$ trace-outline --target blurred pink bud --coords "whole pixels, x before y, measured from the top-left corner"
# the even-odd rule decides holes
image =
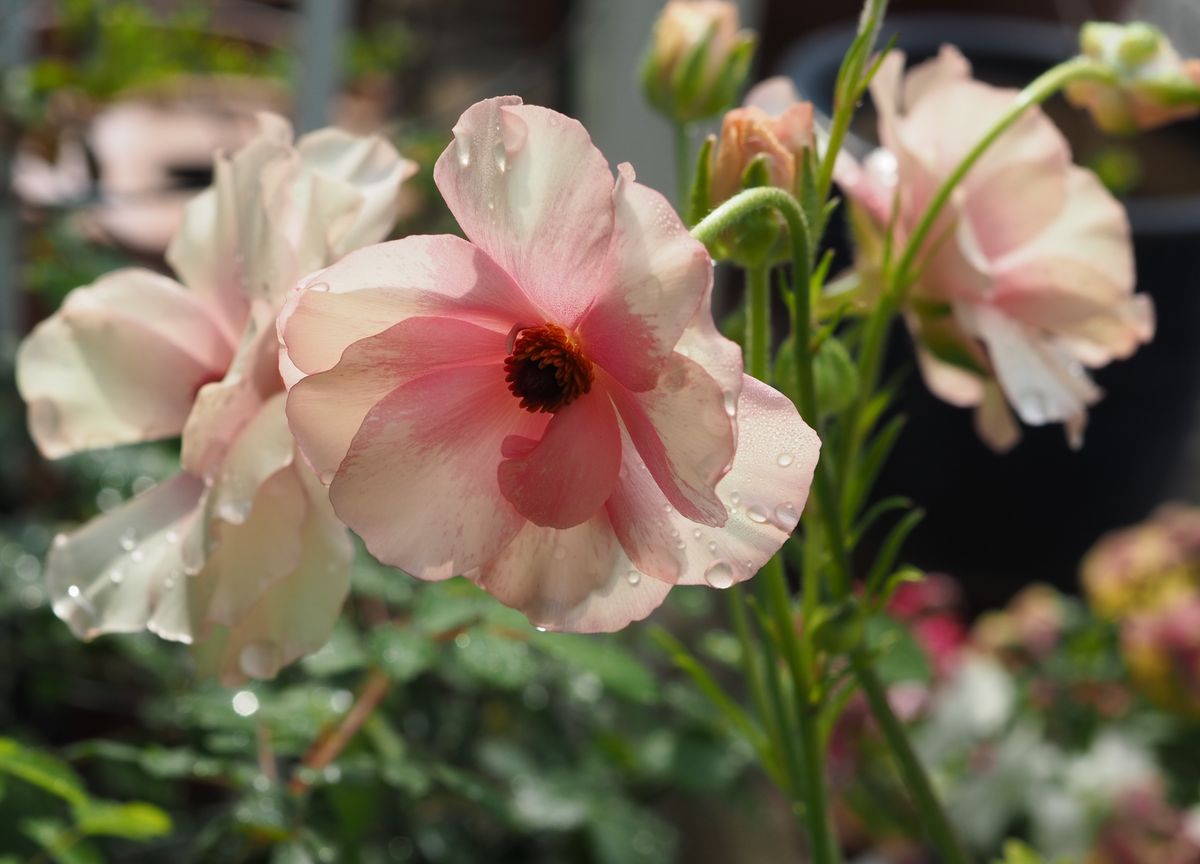
[[[1121,627],[1122,652],[1133,681],[1146,696],[1166,709],[1200,719],[1200,595],[1194,595],[1186,599],[1155,610],[1135,613],[1124,620]]]
[[[1071,103],[1089,111],[1098,127],[1110,133],[1130,133],[1154,128],[1200,114],[1200,59],[1182,60],[1165,34],[1151,25],[1141,22],[1125,24],[1089,22],[1081,30],[1080,42],[1083,55],[1104,65],[1111,76],[1110,81],[1091,78],[1070,82],[1064,93]]]
[[[643,86],[650,103],[676,122],[685,123],[714,116],[734,104],[748,71],[755,39],[750,32],[740,31],[737,5],[727,0],[668,0],[656,23],[651,48],[643,68]]]

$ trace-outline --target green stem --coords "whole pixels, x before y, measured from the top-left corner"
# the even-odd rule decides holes
[[[856,677],[866,696],[873,714],[894,757],[930,837],[947,864],[970,864],[971,859],[964,849],[948,819],[925,770],[914,751],[903,726],[892,710],[887,698],[884,686],[877,676],[869,659],[859,651],[850,657]]]
[[[889,292],[902,295],[909,277],[909,272],[942,211],[954,191],[989,148],[1032,107],[1041,104],[1072,81],[1088,78],[1111,81],[1114,73],[1094,60],[1080,56],[1059,64],[1041,75],[1023,89],[1008,109],[966,155],[940,185],[908,240],[900,259],[890,275]]]
[[[746,268],[747,308],[745,338],[746,369],[751,375],[764,381],[768,380],[770,369],[771,313],[770,306],[770,272],[768,267],[760,265]]]
[[[839,72],[834,113],[831,125],[828,144],[818,180],[818,201],[826,201],[831,187],[836,158],[840,151],[854,114],[857,100],[861,97],[863,72],[872,50],[887,8],[887,0],[867,0],[860,21],[858,34],[852,51],[848,53]]]
[[[680,212],[687,213],[691,190],[692,178],[690,123],[673,122],[675,171],[676,169],[677,204]]]

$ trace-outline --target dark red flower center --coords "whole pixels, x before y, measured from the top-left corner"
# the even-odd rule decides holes
[[[573,336],[553,323],[519,330],[513,340],[511,351],[504,364],[509,389],[520,401],[520,406],[531,412],[555,412],[591,390],[593,379],[592,365]]]

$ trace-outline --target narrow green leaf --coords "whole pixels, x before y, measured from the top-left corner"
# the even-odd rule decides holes
[[[869,596],[875,595],[884,586],[884,581],[891,573],[903,544],[909,535],[914,530],[924,517],[924,510],[917,509],[909,512],[894,525],[883,543],[869,572],[867,583]]]
[[[55,757],[26,747],[11,739],[0,737],[0,772],[18,778],[66,801],[77,808],[87,803],[88,797],[81,779],[68,765]]]
[[[172,829],[172,822],[167,813],[151,804],[140,802],[123,803],[100,801],[93,801],[81,808],[77,808],[75,814],[78,831],[89,836],[106,836],[119,837],[131,840],[148,840],[168,835]]]

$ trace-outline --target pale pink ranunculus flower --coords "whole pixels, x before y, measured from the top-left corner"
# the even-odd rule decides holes
[[[752,576],[785,541],[804,506],[820,443],[785,396],[743,374],[740,350],[716,331],[711,314],[712,261],[661,195],[635,182],[632,168],[622,164],[616,179],[580,123],[553,111],[506,97],[479,102],[464,113],[435,169],[436,183],[467,237],[415,236],[358,251],[300,285],[279,320],[290,421],[301,450],[327,484],[335,511],[381,561],[428,581],[464,574],[547,629],[609,632],[648,615],[675,584],[731,585]]]
[[[1013,446],[1021,435],[1010,408],[1028,425],[1064,423],[1073,446],[1080,443],[1088,409],[1102,394],[1085,371],[1131,355],[1155,331],[1150,297],[1133,294],[1134,272],[1129,226],[1123,209],[1092,173],[1073,164],[1066,140],[1040,109],[1032,108],[987,151],[951,197],[922,251],[905,316],[917,342],[921,371],[932,392],[953,405],[976,408],[976,427],[987,444],[1001,451]],[[867,235],[885,230],[896,205],[894,250],[902,248],[940,184],[1013,103],[1016,93],[973,80],[968,62],[953,48],[944,47],[939,56],[904,73],[904,55],[893,52],[884,60],[872,84],[882,147],[861,166],[840,158],[837,178],[860,212],[856,223]],[[878,237],[866,236],[859,249],[881,249]],[[868,270],[879,262],[860,261]]]
[[[37,326],[17,351],[17,384],[28,406],[30,432],[43,454],[52,459],[83,450],[182,435],[182,472],[113,511],[55,539],[45,567],[54,610],[81,638],[147,629],[167,639],[196,643],[199,661],[229,685],[250,677],[270,677],[284,664],[323,645],[347,590],[352,546],[329,505],[325,490],[297,455],[286,423],[274,320],[289,287],[301,276],[387,234],[393,225],[398,187],[415,168],[380,138],[357,138],[329,128],[292,142],[291,128],[281,117],[263,114],[258,135],[232,155],[217,154],[214,185],[190,202],[167,256],[182,283],[143,268],[119,270],[70,293],[58,312]]]

